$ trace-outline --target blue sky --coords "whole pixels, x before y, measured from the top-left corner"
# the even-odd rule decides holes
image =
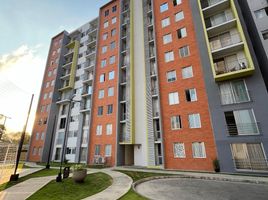
[[[7,120],[6,127],[12,131],[18,131],[22,129],[25,120],[29,102],[32,92],[35,96],[28,132],[32,127],[42,81],[47,56],[51,38],[63,30],[70,32],[94,18],[98,16],[100,7],[110,1],[108,0],[1,0],[0,13],[0,104],[0,114],[5,114],[13,119]]]

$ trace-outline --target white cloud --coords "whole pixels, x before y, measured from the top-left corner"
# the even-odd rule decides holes
[[[32,127],[36,106],[38,101],[41,84],[45,67],[45,58],[42,58],[38,53],[38,51],[43,46],[39,44],[34,47],[29,47],[26,45],[21,46],[12,52],[11,53],[0,56],[0,112],[4,114],[12,117],[12,119],[7,122],[7,128],[14,130],[21,130],[24,124],[30,100],[31,94],[35,94],[35,100],[32,109],[32,114],[29,122],[28,129],[29,131]]]

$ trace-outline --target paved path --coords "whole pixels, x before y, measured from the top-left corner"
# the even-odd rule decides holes
[[[216,200],[242,200],[268,200],[268,184],[256,184],[240,182],[217,181],[213,180],[190,179],[188,178],[167,178],[165,179],[157,179],[144,182],[136,186],[137,192],[141,194],[150,199],[161,200]]]
[[[119,172],[113,171],[110,169],[104,169],[106,170],[101,170],[99,171],[107,174],[113,178],[113,182],[112,185],[103,191],[92,196],[86,198],[83,200],[116,200],[123,196],[124,194],[128,192],[128,191],[131,187],[132,183],[132,179],[128,176],[124,174]]]
[[[7,189],[0,193],[0,199],[3,200],[24,200],[26,199],[41,188],[47,184],[52,180],[55,179],[55,176],[50,176],[46,177],[34,178],[29,179]]]
[[[162,174],[160,173],[167,174],[176,175],[185,177],[202,179],[213,180],[221,180],[235,182],[242,182],[255,183],[259,183],[268,184],[268,177],[262,176],[239,175],[237,174],[233,175],[229,174],[217,173],[210,173],[190,172],[184,172],[167,170],[163,170],[143,169],[133,168],[123,167],[116,167],[115,169],[119,170],[132,171],[137,171],[146,172],[157,173]]]
[[[132,183],[132,179],[126,175],[122,173],[114,171],[111,170],[113,169],[89,169],[88,174],[92,173],[101,172],[105,173],[112,177],[113,179],[112,185],[103,191],[97,194],[84,199],[85,200],[115,200],[119,198],[129,191],[128,190],[131,188]],[[25,200],[37,191],[43,187],[51,181],[55,179],[56,176],[47,176],[49,177],[32,178],[16,185],[7,189],[0,193],[0,199],[3,200]],[[36,168],[35,170],[40,170],[40,168]]]

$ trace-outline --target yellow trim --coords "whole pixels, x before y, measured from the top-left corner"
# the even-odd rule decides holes
[[[206,37],[205,38],[207,45],[209,57],[213,74],[215,81],[222,81],[237,78],[250,75],[254,72],[254,66],[253,62],[248,46],[242,26],[233,0],[230,0],[230,7],[234,15],[234,19],[236,19],[237,23],[236,27],[244,44],[244,50],[245,56],[248,62],[248,68],[244,70],[234,71],[236,72],[231,72],[219,75],[216,75],[216,72],[215,72],[213,59],[211,47],[210,46],[208,34],[206,28],[204,17],[200,1],[198,0],[199,9],[203,26],[204,33]]]
[[[72,62],[70,69],[71,69],[70,72],[69,85],[68,85],[64,87],[59,89],[59,91],[62,91],[60,92],[67,90],[72,89],[74,88],[75,78],[77,64],[79,48],[79,41],[78,41],[74,40],[76,41],[71,41],[70,43],[65,46],[70,49],[74,49],[72,61],[71,64]]]

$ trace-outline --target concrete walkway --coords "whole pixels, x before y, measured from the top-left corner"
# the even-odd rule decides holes
[[[110,169],[104,169],[99,171],[107,174],[113,178],[113,182],[112,185],[103,191],[92,196],[86,198],[83,200],[116,200],[118,199],[128,192],[131,187],[133,181],[132,180],[130,177],[124,174],[119,172],[113,171]]]
[[[177,171],[165,170],[144,169],[125,167],[116,167],[115,170],[133,171],[148,172],[162,174],[167,174],[176,175],[184,177],[201,179],[214,180],[226,181],[237,182],[243,182],[261,184],[268,184],[268,177],[266,176],[243,175],[233,174],[216,173],[212,173],[188,172]]]
[[[102,172],[112,177],[113,180],[112,185],[103,191],[95,195],[86,198],[83,200],[105,200],[115,200],[119,198],[129,191],[128,190],[131,188],[132,183],[132,179],[126,175],[122,173],[114,171],[111,170],[113,169],[89,169],[88,174],[100,172]],[[51,181],[55,179],[56,176],[47,176],[49,177],[32,178],[16,185],[9,188],[5,190],[0,193],[0,199],[3,200],[24,200],[26,199],[43,187]],[[34,170],[39,170],[43,168],[37,168]]]
[[[32,178],[25,181],[9,188],[5,190],[0,193],[0,199],[3,200],[25,200],[41,188],[45,186],[47,184],[52,180],[55,179],[55,176],[47,176],[49,177]]]

